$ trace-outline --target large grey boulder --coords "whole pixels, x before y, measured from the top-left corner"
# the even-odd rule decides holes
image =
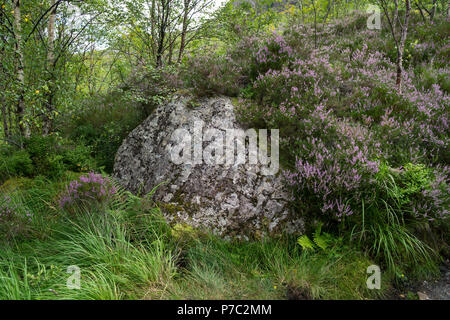
[[[241,129],[235,115],[235,108],[228,98],[212,98],[203,100],[194,105],[189,98],[177,96],[169,103],[160,107],[125,139],[116,156],[113,176],[127,189],[134,193],[146,194],[159,186],[153,196],[154,200],[158,202],[168,222],[186,223],[195,227],[205,227],[217,234],[236,236],[284,232],[295,233],[303,231],[303,220],[294,215],[289,205],[291,195],[284,188],[280,174],[274,175],[263,174],[263,164],[250,164],[248,160],[243,164],[212,164],[188,162],[177,164],[173,156],[174,147],[180,143],[179,129],[184,129],[185,136],[192,135],[195,125],[202,121],[205,130],[213,128],[221,131],[225,137],[227,129]],[[207,143],[203,142],[201,146],[206,147]],[[249,160],[249,150],[246,156]]]

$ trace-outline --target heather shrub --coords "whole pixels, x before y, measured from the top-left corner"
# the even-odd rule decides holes
[[[288,44],[283,36],[274,32],[268,38],[257,51],[253,59],[250,76],[252,80],[256,79],[260,74],[264,74],[270,70],[281,70],[285,66],[287,66],[293,57],[294,51]]]
[[[216,94],[226,95],[233,97],[238,96],[241,91],[251,83],[250,78],[253,66],[252,62],[253,56],[258,47],[258,43],[257,38],[251,37],[245,37],[224,52],[219,52],[216,48],[206,47],[202,49],[203,53],[189,58],[182,72],[184,76],[185,85],[193,90],[194,94],[198,96],[210,96]]]
[[[336,25],[334,27],[336,34],[340,35],[347,34],[351,34],[355,32],[356,31],[361,31],[367,28],[367,14],[363,14],[362,12],[356,11],[352,15],[347,17],[343,17],[342,19],[337,21]]]
[[[322,109],[318,107],[305,122],[302,128],[304,132],[301,137],[297,140],[295,152],[296,160],[294,169],[285,172],[286,183],[293,188],[294,194],[300,203],[307,199],[304,209],[311,216],[326,215],[326,220],[340,222],[358,211],[361,202],[364,197],[364,193],[370,184],[374,174],[378,171],[378,158],[380,147],[379,143],[374,143],[370,132],[362,126],[335,119]]]
[[[292,62],[290,66],[284,66],[281,70],[271,69],[264,74],[260,74],[254,83],[255,98],[262,104],[267,105],[279,106],[279,109],[297,107],[314,106],[335,93],[330,91],[328,88],[332,87],[333,79],[331,75],[333,72],[333,68],[328,62],[328,56],[318,56],[313,53],[307,60],[298,59]]]
[[[245,76],[241,76],[241,67],[233,63],[231,59],[213,53],[189,59],[186,68],[186,85],[191,88],[194,94],[200,97],[205,96],[211,96],[215,94],[231,96],[236,96],[239,94],[241,86],[245,81]]]
[[[259,74],[253,83],[252,93],[253,102],[240,101],[238,112],[242,122],[255,127],[280,128],[281,161],[285,169],[283,175],[295,198],[293,206],[312,223],[317,220],[325,222],[325,227],[341,234],[349,241],[357,242],[391,272],[410,270],[423,266],[429,270],[434,270],[437,246],[430,247],[428,237],[448,222],[448,170],[445,166],[448,162],[448,96],[436,82],[427,89],[415,87],[416,79],[411,69],[404,72],[402,92],[396,88],[395,64],[380,50],[382,43],[367,44],[367,38],[376,38],[376,33],[364,31],[357,41],[350,39],[336,43],[331,41],[318,50],[312,49],[311,38],[303,37],[305,50],[299,50],[297,43],[289,61]],[[290,39],[288,43],[296,43]]]
[[[297,208],[310,218],[314,217],[327,223],[327,227],[341,232],[345,235],[353,234],[349,240],[358,242],[391,271],[395,272],[417,267],[425,263],[432,269],[436,257],[433,250],[424,242],[414,234],[414,226],[418,224],[430,224],[430,227],[436,226],[435,221],[443,221],[448,218],[449,195],[448,173],[433,170],[422,165],[407,164],[401,169],[393,169],[377,159],[379,144],[370,145],[371,136],[363,129],[345,124],[328,122],[328,126],[335,126],[335,140],[330,139],[330,131],[326,134],[329,139],[311,137],[301,142],[303,149],[299,149],[295,169],[284,171],[287,184],[291,187],[296,198]]]
[[[416,87],[421,88],[425,90],[431,90],[434,85],[438,85],[443,91],[447,96],[450,92],[450,77],[447,70],[442,68],[438,69],[432,68],[426,65],[420,65],[414,68],[414,72],[416,84]]]
[[[65,192],[61,195],[59,204],[61,208],[72,214],[74,214],[78,208],[83,207],[91,208],[96,206],[103,205],[112,199],[117,192],[116,188],[108,178],[104,178],[99,174],[91,173],[84,175],[77,180],[72,181],[66,188]]]
[[[329,104],[337,116],[349,117],[370,127],[380,141],[384,141],[383,146],[383,155],[392,165],[399,166],[410,161],[416,162],[447,163],[448,137],[447,139],[448,125],[449,96],[435,83],[428,91],[414,85],[414,75],[406,71],[403,76],[403,87],[401,93],[397,89],[395,83],[395,66],[379,52],[371,52],[368,47],[365,45],[347,56],[348,50],[344,50],[344,55],[342,61],[342,82],[339,89],[340,99],[330,99]],[[383,137],[389,136],[388,141]]]
[[[234,97],[239,95],[249,97],[253,97],[253,82],[259,77],[273,71],[280,71],[285,68],[288,68],[293,61],[293,50],[282,35],[275,33],[271,33],[265,41],[261,41],[257,38],[253,37],[245,37],[230,48],[223,55],[212,48],[204,48],[206,53],[189,59],[185,69],[186,79],[185,84],[194,90],[194,93],[200,96],[210,96],[214,94],[221,94]]]
[[[446,68],[448,64],[448,57],[450,48],[447,41],[450,35],[448,24],[449,23],[448,18],[437,17],[433,24],[420,22],[416,24],[414,28],[411,29],[408,38],[408,45],[412,56],[410,60],[412,65],[417,65],[424,62],[430,63],[438,68]]]
[[[32,214],[29,211],[25,210],[21,204],[16,202],[16,199],[12,198],[12,196],[4,195],[0,197],[0,232],[3,240],[9,240],[21,236],[26,236],[30,230],[29,225],[32,218]]]

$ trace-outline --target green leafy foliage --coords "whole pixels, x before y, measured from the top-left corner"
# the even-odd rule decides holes
[[[0,181],[5,180],[11,177],[35,177],[39,175],[54,179],[58,179],[68,170],[75,172],[85,172],[93,170],[97,167],[96,162],[90,155],[90,149],[81,144],[76,145],[64,139],[59,138],[54,135],[45,137],[41,136],[34,136],[28,139],[23,140],[23,149],[16,146],[11,146],[3,147],[0,151],[1,156],[0,165]]]
[[[314,244],[309,238],[307,235],[304,235],[300,237],[297,242],[301,246],[303,250],[312,250],[315,248]]]
[[[303,250],[313,250],[320,249],[324,251],[328,249],[339,241],[330,234],[328,233],[322,232],[322,228],[323,224],[319,223],[315,230],[313,234],[313,238],[312,242],[307,235],[303,235],[297,240],[298,244],[302,247]]]
[[[7,147],[5,146],[0,149],[0,181],[4,181],[6,179],[10,177],[17,176],[31,176],[33,173],[33,163],[30,157],[29,153],[24,150],[18,150],[13,147]]]

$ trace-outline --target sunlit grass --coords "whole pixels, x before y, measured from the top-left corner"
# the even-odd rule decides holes
[[[13,195],[16,199],[33,212],[33,219],[30,223],[31,233],[3,243],[0,249],[0,298],[5,299],[248,299],[358,299],[377,298],[381,293],[368,291],[365,285],[367,267],[374,263],[362,254],[349,248],[336,247],[327,251],[303,253],[295,238],[284,237],[255,241],[229,241],[190,229],[186,234],[178,234],[165,223],[158,210],[150,201],[131,196],[115,201],[106,207],[95,210],[80,209],[76,216],[68,216],[55,207],[52,200],[57,199],[56,187],[49,185],[45,188],[41,185]],[[67,272],[69,266],[78,266],[81,272],[80,289],[67,288],[67,281],[71,274]]]

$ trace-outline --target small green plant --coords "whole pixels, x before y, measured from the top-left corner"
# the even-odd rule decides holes
[[[91,156],[91,150],[82,144],[75,144],[69,140],[63,139],[55,135],[45,137],[41,136],[34,136],[23,140],[23,150],[17,146],[4,146],[0,148],[0,182],[12,177],[27,177],[32,178],[38,175],[53,179],[61,178],[68,170],[75,172],[86,172],[97,168],[96,162]]]
[[[30,157],[30,154],[25,150],[18,150],[13,147],[2,147],[0,150],[0,183],[7,179],[11,177],[22,176],[31,176],[33,173],[33,163]]]
[[[24,237],[28,235],[30,230],[30,223],[33,216],[31,212],[24,207],[17,197],[12,197],[8,195],[3,195],[5,196],[0,196],[0,234],[2,234],[2,240],[9,240],[18,237]]]
[[[323,224],[321,222],[316,228],[313,234],[313,241],[306,235],[301,236],[296,242],[301,246],[303,250],[313,250],[320,249],[324,251],[334,244],[338,242],[338,239],[334,238],[331,234],[322,232],[322,228]]]
[[[302,235],[297,241],[300,246],[301,246],[303,250],[314,250],[315,248],[314,242],[310,240],[308,236],[306,235]]]
[[[414,234],[412,227],[419,222],[424,223],[428,220],[427,215],[435,215],[437,219],[439,215],[438,210],[443,210],[439,205],[429,212],[415,212],[416,205],[424,201],[433,203],[423,197],[432,187],[434,178],[431,171],[424,166],[409,164],[399,170],[391,168],[383,163],[376,177],[378,187],[375,201],[367,205],[363,201],[362,212],[362,220],[360,225],[353,227],[361,231],[354,234],[370,253],[374,257],[378,259],[394,274],[402,274],[407,270],[423,268],[432,273],[436,271],[437,254],[430,246]],[[440,193],[432,192],[437,198]]]
[[[177,225],[173,226],[171,231],[172,235],[175,239],[191,238],[195,238],[196,236],[196,232],[192,226],[185,224],[175,224]]]

